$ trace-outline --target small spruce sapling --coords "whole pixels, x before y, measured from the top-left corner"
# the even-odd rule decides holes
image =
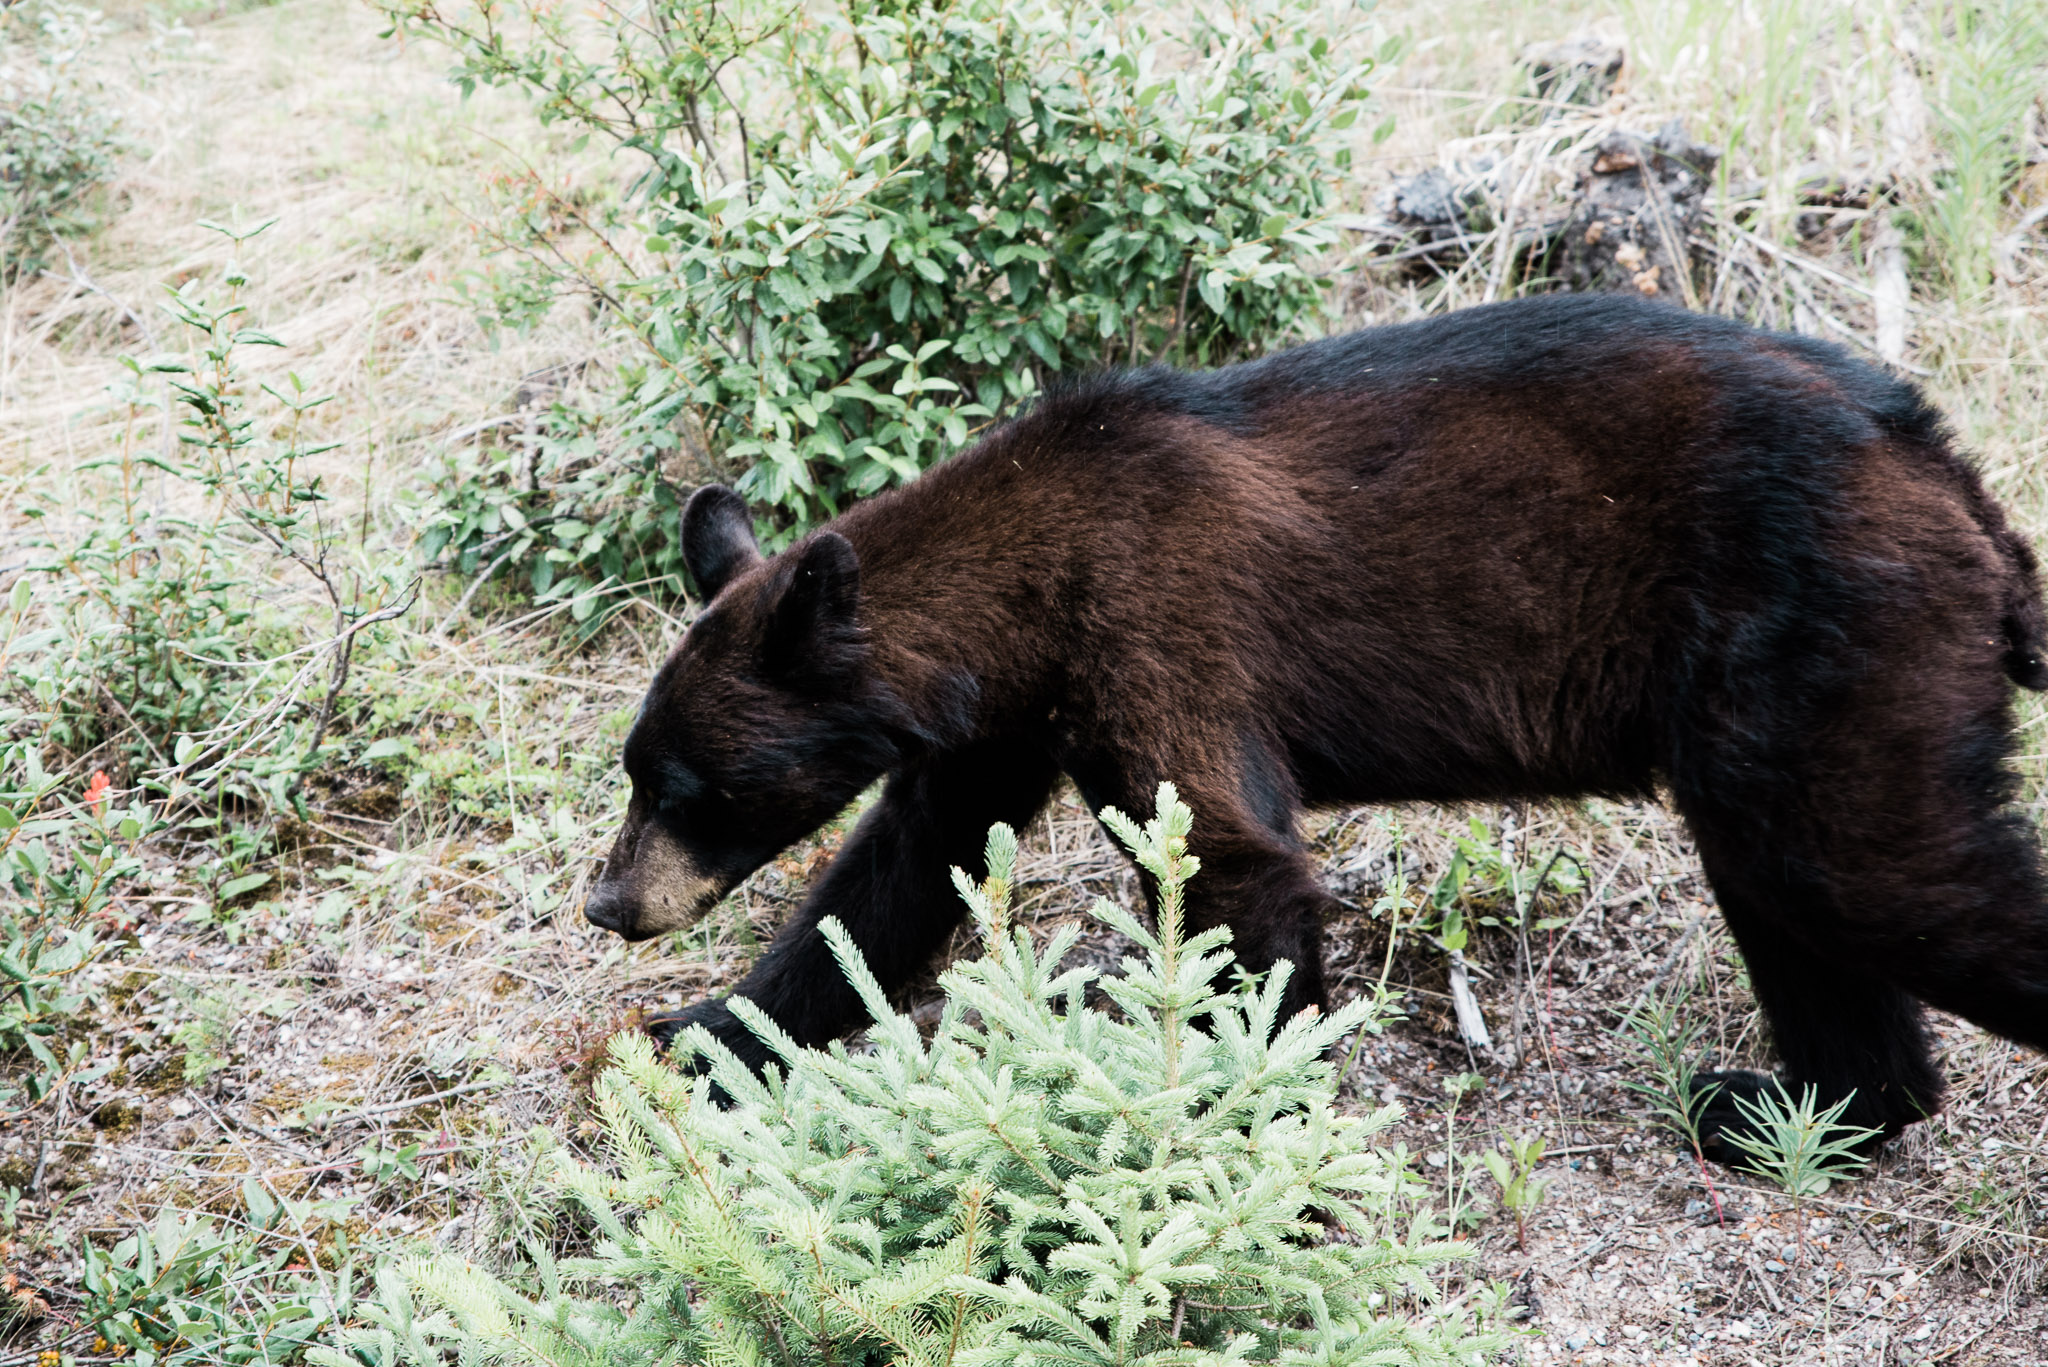
[[[605,1131],[602,1163],[554,1155],[557,1186],[596,1226],[592,1256],[559,1260],[539,1242],[504,1276],[452,1256],[418,1259],[342,1346],[395,1353],[414,1363],[546,1362],[555,1367],[665,1363],[998,1367],[1002,1364],[1465,1364],[1491,1360],[1506,1344],[1492,1324],[1501,1293],[1445,1296],[1429,1278],[1464,1253],[1432,1218],[1410,1215],[1424,1188],[1401,1153],[1372,1147],[1398,1109],[1350,1117],[1334,1110],[1334,1046],[1382,1014],[1376,999],[1278,1020],[1289,967],[1275,967],[1258,990],[1219,991],[1228,930],[1183,937],[1184,883],[1197,872],[1187,808],[1163,785],[1156,817],[1142,824],[1108,811],[1103,819],[1158,882],[1157,929],[1104,900],[1092,912],[1137,944],[1121,975],[1101,980],[1119,1016],[1086,1005],[1092,969],[1060,967],[1079,930],[1064,926],[1041,948],[1009,915],[1016,837],[1004,826],[990,832],[984,881],[955,876],[983,939],[983,953],[941,976],[947,999],[930,1039],[890,1004],[840,924],[822,929],[874,1019],[866,1050],[800,1048],[746,1002],[734,1006],[783,1063],[762,1079],[701,1030],[677,1041],[706,1060],[708,1076],[685,1078],[657,1059],[645,1037],[621,1035],[594,1093]],[[344,1353],[315,1351],[317,1363],[345,1367]],[[709,1103],[714,1084],[736,1100],[729,1109]]]

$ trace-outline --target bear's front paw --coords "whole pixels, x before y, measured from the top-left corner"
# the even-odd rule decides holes
[[[647,1018],[643,1023],[644,1030],[653,1039],[658,1051],[667,1055],[676,1037],[693,1024],[702,1023],[700,1018],[686,1011]]]
[[[680,1035],[693,1026],[703,1026],[710,1035],[757,1071],[768,1055],[765,1047],[728,1007],[723,999],[714,998],[699,1001],[680,1011],[649,1018],[643,1027],[664,1053],[668,1052]]]
[[[1774,1094],[1780,1105],[1789,1105],[1780,1082],[1772,1075],[1749,1070],[1703,1071],[1693,1078],[1693,1103],[1697,1107],[1700,1147],[1704,1158],[1732,1168],[1751,1169],[1751,1152],[1736,1142],[1737,1135],[1759,1145],[1766,1138],[1736,1103],[1739,1097],[1753,1109],[1767,1091]]]
[[[1758,1111],[1767,1092],[1779,1110],[1789,1115],[1797,1109],[1790,1095],[1795,1090],[1773,1075],[1745,1070],[1697,1073],[1692,1090],[1699,1108],[1699,1131],[1703,1156],[1732,1168],[1758,1171],[1754,1154],[1759,1147],[1768,1149],[1770,1138],[1751,1116]],[[1901,1124],[1865,1115],[1852,1103],[1829,1131],[1829,1139],[1842,1140],[1844,1129],[1866,1131],[1849,1147],[1852,1153],[1868,1161]],[[1824,1092],[1815,1104],[1822,1113],[1832,1103]],[[1702,1105],[1696,1099],[1711,1090]]]
[[[643,1027],[672,1065],[691,1076],[710,1072],[710,1061],[694,1050],[674,1051],[676,1038],[692,1026],[702,1025],[714,1039],[728,1049],[748,1068],[759,1076],[771,1058],[770,1050],[726,1006],[722,999],[709,999],[695,1004],[679,1012],[650,1018]],[[725,1088],[714,1083],[710,1094],[713,1104],[725,1109],[733,1104],[733,1099]]]

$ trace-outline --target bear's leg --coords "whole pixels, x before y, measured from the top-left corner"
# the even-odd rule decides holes
[[[1740,947],[1756,997],[1765,1014],[1783,1067],[1781,1080],[1746,1070],[1702,1073],[1695,1085],[1714,1089],[1701,1111],[1701,1139],[1706,1157],[1740,1167],[1746,1153],[1732,1141],[1731,1134],[1755,1135],[1755,1129],[1735,1103],[1739,1096],[1754,1106],[1763,1091],[1781,1086],[1793,1099],[1812,1086],[1823,1109],[1854,1093],[1840,1122],[1893,1135],[1939,1106],[1943,1080],[1923,1024],[1920,1003],[1870,969],[1804,943],[1791,927],[1810,911],[1751,891],[1740,867],[1710,856],[1706,866],[1724,917]]]
[[[1058,771],[1043,749],[1019,742],[992,740],[915,762],[889,779],[882,794],[752,970],[729,994],[752,1001],[802,1045],[820,1046],[869,1020],[817,926],[828,916],[842,921],[882,986],[893,991],[927,966],[966,912],[950,875],[955,865],[979,876],[988,828],[998,821],[1020,828],[1035,816],[1049,796]],[[713,998],[649,1024],[649,1031],[664,1043],[689,1025],[700,1024],[756,1070],[771,1057],[769,1050],[727,1007],[725,998]]]
[[[2002,678],[1954,663],[1925,636],[1918,667],[1877,672],[1836,706],[1793,760],[1760,756],[1720,766],[1721,791],[1681,781],[1674,785],[1777,1042],[1790,1092],[1812,1083],[1827,1105],[1856,1090],[1845,1120],[1894,1133],[1938,1105],[1941,1079],[1919,1017],[1918,1002],[1938,1006],[2021,1043],[2048,1048],[2048,908],[2035,841],[2005,804],[2011,791],[2007,688]],[[1716,1130],[1740,1123],[1726,1094],[1709,1114]],[[1758,1078],[1726,1078],[1725,1093],[1755,1089]]]
[[[1903,857],[1889,867],[1882,851],[1868,850],[1868,895],[1898,910],[1869,952],[1891,979],[1923,1001],[2023,1045],[2048,1052],[2048,896],[2044,896],[2039,852],[2024,819],[2010,812],[1986,810],[1974,815],[1958,813],[1947,827],[1935,827],[1922,858]]]
[[[1191,934],[1224,923],[1232,929],[1231,947],[1240,967],[1251,974],[1266,974],[1282,959],[1292,965],[1279,1019],[1281,1024],[1305,1007],[1329,1008],[1322,961],[1325,919],[1343,908],[1318,882],[1294,831],[1297,808],[1281,771],[1262,762],[1256,773],[1246,763],[1228,771],[1240,781],[1236,787],[1204,781],[1216,766],[1162,763],[1133,766],[1171,775],[1181,798],[1194,814],[1191,847],[1202,867],[1186,889],[1186,918]],[[1112,805],[1141,822],[1152,814],[1155,794],[1106,764],[1081,766],[1081,787],[1094,809]],[[1247,789],[1259,795],[1256,807],[1244,797]],[[1148,897],[1157,894],[1146,879]]]
[[[1191,847],[1202,861],[1201,871],[1187,888],[1187,918],[1191,930],[1198,931],[1217,924],[1228,924],[1232,932],[1231,948],[1244,971],[1263,975],[1284,959],[1292,965],[1278,1020],[1281,1025],[1305,1007],[1327,1010],[1329,1004],[1323,972],[1324,919],[1342,906],[1317,883],[1302,851],[1269,839],[1207,836],[1198,810]]]

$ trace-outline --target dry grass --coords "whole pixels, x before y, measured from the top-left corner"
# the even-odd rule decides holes
[[[108,967],[91,1046],[119,1066],[0,1131],[0,1183],[25,1189],[15,1265],[63,1312],[76,1300],[79,1237],[105,1241],[166,1204],[233,1215],[252,1173],[279,1191],[357,1200],[318,1240],[424,1238],[490,1255],[505,1235],[506,1194],[531,1181],[521,1136],[538,1125],[575,1144],[595,1133],[581,1100],[603,1040],[641,1011],[682,1003],[734,979],[792,904],[835,836],[793,850],[695,930],[632,949],[584,925],[576,909],[618,802],[614,756],[642,683],[680,624],[640,602],[588,647],[484,593],[474,622],[442,638],[427,612],[362,664],[356,685],[420,742],[415,761],[333,774],[312,793],[311,819],[279,832],[278,884],[224,912],[197,895],[167,848],[132,950]],[[1560,809],[1332,814],[1309,830],[1329,883],[1359,909],[1332,927],[1330,979],[1347,992],[1388,978],[1407,1006],[1405,1022],[1360,1049],[1346,1087],[1410,1107],[1405,1136],[1458,1200],[1460,1162],[1445,1150],[1446,1077],[1476,1070],[1487,1085],[1461,1107],[1452,1148],[1469,1152],[1512,1132],[1546,1135],[1555,1185],[1518,1250],[1510,1220],[1477,1225],[1484,1275],[1518,1281],[1534,1327],[1528,1362],[2025,1363],[2048,1358],[2048,1112],[2044,1061],[1946,1021],[1953,1105],[1889,1151],[1872,1175],[1819,1201],[1809,1265],[1792,1269],[1786,1203],[1717,1173],[1727,1220],[1620,1080],[1630,1065],[1612,1027],[1650,989],[1685,992],[1723,1059],[1763,1061],[1767,1044],[1682,832],[1658,808],[1587,804]],[[280,219],[251,252],[253,318],[292,344],[273,361],[332,393],[330,473],[363,516],[364,554],[403,540],[401,491],[420,466],[518,406],[522,377],[604,356],[602,336],[571,309],[531,336],[488,336],[456,290],[478,264],[468,221],[493,176],[530,164],[560,181],[603,184],[604,173],[538,133],[518,104],[485,96],[463,106],[440,79],[444,57],[378,41],[374,16],[345,0],[191,17],[190,36],[162,40],[132,8],[105,60],[135,143],[106,232],[75,247],[69,273],[22,283],[0,301],[0,490],[105,449],[115,354],[173,345],[150,303],[162,282],[221,270],[227,252],[197,219]],[[1382,77],[1398,130],[1362,155],[1361,208],[1392,175],[1484,153],[1509,164],[1531,215],[1569,186],[1572,153],[1615,127],[1651,128],[1679,112],[1709,141],[1731,134],[1729,188],[1762,208],[1749,235],[1722,203],[1708,244],[1721,303],[1874,350],[1883,323],[1865,211],[1830,210],[1800,232],[1806,162],[1917,186],[1944,170],[1921,96],[1918,130],[1896,58],[1913,34],[1902,6],[1848,7],[1503,5],[1455,2],[1378,11],[1411,45]],[[1924,284],[1908,307],[1904,360],[1919,369],[2024,525],[2048,529],[2048,261],[2021,238],[1984,295],[1962,304]],[[1566,924],[1528,939],[1483,931],[1470,954],[1498,1050],[1470,1056],[1452,1026],[1442,955],[1368,913],[1396,867],[1427,888],[1474,814],[1531,866],[1558,845],[1584,862],[1588,890],[1543,910]],[[1049,926],[1098,893],[1129,897],[1129,872],[1071,798],[1028,833],[1022,913]],[[1631,44],[1632,64],[1607,106],[1544,123],[1512,63],[1525,43],[1584,31]],[[1385,321],[1514,291],[1519,268],[1494,241],[1434,275],[1370,272],[1348,289],[1348,313]],[[420,1143],[419,1180],[373,1181],[361,1152]],[[2048,745],[2026,745],[2032,803],[2048,788]],[[2015,213],[2048,192],[2037,166]],[[21,1336],[0,1349],[9,1364],[36,1346]]]
[[[334,475],[360,490],[401,483],[436,436],[508,412],[524,375],[595,354],[601,343],[585,318],[567,308],[534,336],[484,334],[458,292],[477,264],[472,221],[491,177],[535,164],[564,184],[597,174],[542,135],[517,101],[483,92],[465,105],[443,79],[445,56],[378,40],[374,14],[348,4],[294,2],[200,23],[168,37],[141,6],[114,11],[122,31],[104,55],[100,74],[120,99],[125,135],[136,151],[111,189],[113,222],[89,244],[78,244],[65,268],[10,289],[0,311],[0,442],[9,479],[52,459],[74,461],[107,448],[121,412],[99,397],[118,374],[114,356],[182,350],[183,339],[157,306],[164,286],[219,275],[236,251],[201,221],[278,224],[241,254],[252,280],[249,314],[288,341],[289,350],[248,357],[260,379],[294,369],[313,392],[335,394],[330,437],[347,443]]]

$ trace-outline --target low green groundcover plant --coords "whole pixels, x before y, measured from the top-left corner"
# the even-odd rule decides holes
[[[777,1051],[787,1072],[761,1082],[701,1030],[677,1046],[705,1063],[702,1077],[672,1071],[641,1035],[620,1036],[596,1093],[612,1163],[603,1169],[561,1156],[557,1181],[599,1231],[593,1256],[558,1262],[539,1249],[507,1278],[449,1256],[407,1265],[405,1293],[387,1287],[377,1326],[344,1335],[353,1356],[315,1350],[330,1367],[354,1361],[571,1364],[1480,1363],[1501,1350],[1498,1290],[1446,1297],[1431,1274],[1465,1251],[1446,1239],[1402,1153],[1368,1147],[1399,1112],[1336,1112],[1331,1047],[1351,1030],[1378,1028],[1378,1001],[1276,1022],[1288,967],[1224,993],[1214,985],[1229,961],[1225,929],[1182,938],[1182,887],[1199,866],[1186,847],[1191,815],[1166,785],[1150,823],[1104,814],[1160,887],[1157,935],[1128,911],[1099,900],[1092,913],[1143,948],[1100,986],[1119,1014],[1085,1004],[1091,970],[1059,968],[1078,931],[1063,927],[1042,950],[1008,918],[1016,839],[1006,826],[990,832],[985,884],[954,875],[983,933],[984,954],[945,973],[946,1005],[931,1039],[891,1007],[841,926],[828,920],[825,933],[876,1021],[868,1051],[801,1049],[746,1003],[735,1007]],[[714,1082],[737,1100],[728,1110],[712,1104]]]
[[[348,1253],[346,1234],[333,1223],[347,1214],[355,1201],[294,1200],[273,1196],[262,1179],[244,1178],[240,1218],[221,1222],[168,1208],[105,1251],[84,1239],[81,1318],[118,1360],[129,1356],[134,1367],[280,1367],[301,1362],[313,1341],[349,1318],[359,1279]],[[308,1235],[308,1227],[331,1230],[329,1252],[341,1256],[342,1267],[331,1271],[315,1266],[322,1253]]]

